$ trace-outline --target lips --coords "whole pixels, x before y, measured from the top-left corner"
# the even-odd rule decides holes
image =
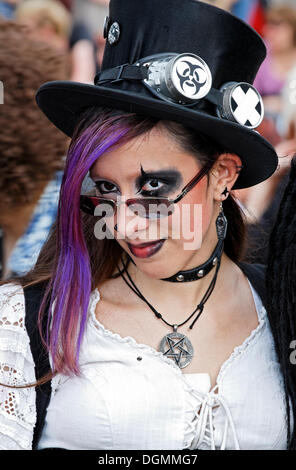
[[[135,245],[128,243],[128,246],[132,254],[137,257],[142,258],[146,258],[151,256],[160,250],[162,246],[165,241],[165,239],[161,239],[151,243],[151,242],[139,244]]]
[[[152,245],[161,241],[162,240],[158,240],[151,242],[141,243],[137,244],[129,243],[128,244],[133,247],[143,247]]]

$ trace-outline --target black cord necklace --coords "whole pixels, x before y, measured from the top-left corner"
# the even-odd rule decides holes
[[[121,260],[123,267],[123,271],[117,266],[119,273],[128,286],[146,303],[153,312],[157,318],[162,320],[165,324],[173,328],[173,332],[168,334],[161,340],[159,348],[163,355],[174,359],[176,364],[181,368],[185,367],[192,361],[194,350],[191,342],[186,336],[178,332],[177,329],[189,321],[197,311],[198,312],[196,317],[188,328],[192,329],[204,309],[204,305],[209,298],[215,286],[222,256],[227,229],[227,220],[224,214],[222,202],[220,204],[220,211],[216,220],[216,227],[218,242],[213,253],[207,262],[202,266],[209,266],[209,271],[216,265],[216,271],[201,301],[187,319],[179,324],[169,324],[158,311],[150,304],[137,287],[131,278],[127,270],[127,264],[125,264],[121,256]],[[187,274],[190,273],[186,280],[195,280],[199,277],[198,272],[199,267],[192,270],[178,272],[176,275],[162,280],[177,281],[184,281]],[[123,273],[127,275],[130,283],[124,278]],[[177,279],[180,274],[185,277],[182,279]]]
[[[173,332],[168,334],[161,340],[159,348],[163,355],[174,359],[176,364],[181,368],[185,367],[192,361],[194,350],[192,344],[186,336],[178,332],[177,329],[182,326],[190,320],[196,312],[198,312],[196,317],[189,327],[191,330],[202,313],[206,302],[209,298],[215,286],[217,277],[221,262],[221,256],[217,259],[216,266],[216,270],[213,278],[201,301],[187,319],[179,324],[171,324],[164,319],[161,313],[156,310],[143,295],[133,281],[127,270],[127,266],[121,256],[121,260],[123,267],[122,271],[117,265],[117,267],[121,276],[126,283],[150,308],[158,319],[160,319],[167,325],[173,328]],[[125,272],[130,282],[130,284],[123,275]]]

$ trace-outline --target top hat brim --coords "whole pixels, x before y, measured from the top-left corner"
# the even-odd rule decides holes
[[[47,117],[54,125],[71,138],[75,124],[83,108],[90,106],[101,106],[146,115],[164,120],[171,120],[192,128],[211,138],[229,151],[236,154],[241,158],[243,167],[233,188],[238,189],[249,187],[257,184],[265,180],[273,174],[278,164],[278,158],[273,146],[256,131],[231,121],[214,116],[205,112],[165,101],[130,91],[70,81],[54,81],[44,83],[38,90],[36,94],[36,102]]]

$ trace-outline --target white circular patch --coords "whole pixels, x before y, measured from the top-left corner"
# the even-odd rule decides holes
[[[238,83],[232,90],[229,97],[229,103],[230,111],[235,121],[243,125],[252,129],[258,127],[262,121],[264,116],[264,107],[262,99],[259,93],[252,85],[245,83]]]
[[[176,58],[172,68],[171,77],[172,82],[177,91],[183,96],[193,101],[198,100],[206,96],[209,92],[212,86],[212,76],[209,68],[205,61],[199,57],[192,54],[184,54]]]

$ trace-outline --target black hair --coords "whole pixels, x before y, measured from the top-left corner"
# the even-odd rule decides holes
[[[296,158],[292,160],[288,183],[281,201],[276,221],[270,236],[267,265],[266,284],[268,294],[267,299],[267,312],[283,377],[286,406],[287,438],[287,450],[296,450],[296,365],[291,362],[291,342],[296,339],[296,324],[295,320],[296,312],[296,194]],[[290,433],[291,420],[290,416],[291,410],[293,418],[293,429]],[[290,407],[289,396],[292,402]]]

